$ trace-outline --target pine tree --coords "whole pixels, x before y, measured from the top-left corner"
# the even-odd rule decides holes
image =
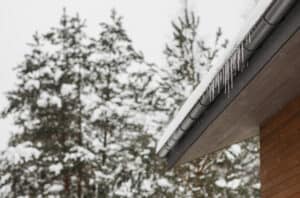
[[[113,10],[110,23],[102,23],[99,36],[93,40],[92,52],[97,55],[92,58],[92,73],[95,74],[92,81],[96,86],[89,93],[98,100],[90,106],[91,116],[90,131],[95,131],[94,135],[102,146],[99,155],[102,163],[99,167],[99,175],[104,179],[98,183],[98,195],[104,197],[148,197],[157,191],[156,189],[161,187],[154,183],[158,175],[153,165],[157,160],[155,157],[155,142],[151,131],[154,127],[155,123],[152,122],[152,115],[150,111],[152,107],[152,98],[158,85],[156,77],[156,66],[145,61],[142,53],[135,50],[129,37],[123,27],[122,18],[117,15]],[[168,189],[164,187],[164,193]],[[166,196],[163,192],[161,195]]]
[[[84,90],[91,85],[85,80],[89,74],[88,58],[91,54],[85,44],[87,39],[83,31],[85,25],[78,16],[69,18],[64,11],[59,28],[53,28],[48,33],[41,35],[35,34],[30,53],[25,56],[25,61],[17,67],[18,82],[16,88],[8,94],[9,107],[3,112],[3,117],[14,116],[15,124],[20,129],[13,134],[10,140],[9,147],[4,153],[2,161],[7,166],[2,166],[2,171],[7,173],[6,186],[10,188],[11,192],[7,197],[27,196],[34,197],[56,195],[64,197],[81,197],[86,192],[92,190],[91,183],[94,178],[97,161],[93,150],[88,147],[91,143],[84,130],[84,123],[86,119],[82,98],[89,93]],[[18,160],[11,159],[11,152],[23,148],[29,151],[28,154],[20,152],[15,156]]]
[[[97,99],[89,108],[92,113],[90,117],[90,123],[91,131],[96,131],[94,135],[102,146],[99,153],[101,164],[99,167],[98,173],[102,178],[97,187],[99,195],[113,196],[117,196],[120,188],[124,185],[129,185],[130,180],[129,176],[131,171],[130,162],[134,156],[130,152],[129,144],[132,139],[131,137],[141,129],[142,125],[135,121],[133,118],[135,111],[135,99],[133,96],[134,90],[130,86],[130,70],[134,67],[138,67],[143,63],[144,59],[142,54],[134,50],[133,46],[122,25],[122,20],[113,9],[111,17],[111,23],[101,23],[101,30],[99,35],[92,43],[91,48],[94,55],[91,60],[92,82],[95,86],[90,91],[90,97]]]

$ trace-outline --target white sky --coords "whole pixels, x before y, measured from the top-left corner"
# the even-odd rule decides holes
[[[124,24],[137,49],[143,51],[148,61],[152,61],[163,65],[164,59],[162,52],[165,44],[170,38],[171,30],[170,22],[179,14],[183,7],[183,0],[84,0],[25,0],[0,0],[1,4],[0,9],[0,110],[7,104],[4,93],[12,87],[15,79],[15,75],[12,68],[22,61],[24,55],[27,51],[26,43],[31,42],[32,34],[36,31],[43,33],[47,31],[50,27],[57,25],[62,12],[62,8],[66,7],[69,14],[79,13],[81,17],[87,19],[88,32],[92,34],[98,31],[98,22],[106,21],[109,17],[111,8],[116,8],[119,14],[124,15]],[[195,9],[200,17],[200,32],[204,39],[214,38],[217,28],[221,27],[225,36],[231,43],[235,37],[248,15],[259,0],[190,0],[189,7]],[[5,147],[12,126],[8,120],[0,120],[0,150]]]

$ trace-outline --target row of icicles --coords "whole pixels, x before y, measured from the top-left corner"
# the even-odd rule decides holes
[[[246,37],[246,39],[236,48],[234,52],[217,74],[212,81],[206,91],[204,95],[209,94],[209,101],[212,102],[216,96],[220,94],[220,92],[224,89],[225,94],[229,94],[231,89],[233,89],[234,83],[234,78],[237,74],[241,72],[248,66],[248,62],[246,60],[245,53],[245,49],[246,51],[245,45],[249,44],[251,41],[251,31]],[[201,96],[204,97],[206,96]]]

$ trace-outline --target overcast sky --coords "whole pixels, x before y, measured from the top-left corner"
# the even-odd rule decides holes
[[[0,110],[7,104],[3,93],[11,88],[14,82],[15,75],[12,69],[23,60],[23,56],[27,51],[26,43],[30,42],[33,33],[37,31],[42,33],[46,31],[51,27],[57,25],[62,12],[63,7],[67,7],[67,12],[71,14],[78,12],[82,18],[87,19],[88,31],[91,35],[97,32],[99,22],[103,21],[107,21],[110,15],[110,9],[115,8],[124,18],[124,24],[137,49],[143,51],[148,61],[152,61],[163,65],[163,57],[162,52],[165,44],[170,37],[171,31],[171,27],[170,22],[182,11],[183,5],[183,0],[84,0],[25,0],[0,0],[1,4],[0,9]],[[232,43],[241,26],[243,26],[248,15],[255,7],[257,0],[191,0],[188,6],[196,10],[200,17],[200,32],[204,39],[208,39],[213,38],[218,27],[222,28],[224,35]],[[0,150],[5,147],[9,134],[12,128],[9,120],[0,120]]]

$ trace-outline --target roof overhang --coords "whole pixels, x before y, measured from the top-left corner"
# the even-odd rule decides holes
[[[258,134],[261,123],[285,105],[289,101],[300,94],[300,34],[299,30],[300,24],[300,1],[296,2],[293,7],[277,25],[268,32],[266,37],[259,41],[259,45],[253,52],[247,61],[249,66],[234,78],[234,83],[230,93],[220,92],[199,117],[191,123],[189,127],[169,150],[166,156],[169,166],[173,166],[176,164],[186,162],[204,155],[210,153]],[[276,8],[274,12],[279,11]]]

